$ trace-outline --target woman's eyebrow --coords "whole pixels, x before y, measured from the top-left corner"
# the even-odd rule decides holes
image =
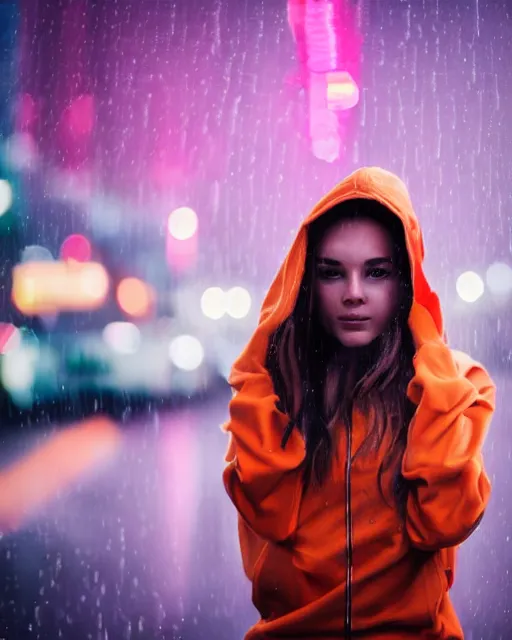
[[[374,266],[384,264],[393,264],[392,258],[388,256],[381,257],[377,257],[366,260],[365,263],[366,266]],[[343,263],[338,260],[332,258],[326,257],[317,257],[316,260],[317,264],[322,265],[335,266],[339,266]]]
[[[322,264],[332,266],[340,266],[341,262],[337,260],[331,258],[325,257],[317,257],[316,260],[317,264]]]
[[[371,258],[364,263],[368,266],[374,266],[384,264],[393,264],[393,261],[391,257],[387,256],[385,257],[381,257]]]

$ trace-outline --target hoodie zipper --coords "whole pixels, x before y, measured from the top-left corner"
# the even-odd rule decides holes
[[[351,469],[352,447],[352,425],[350,424],[347,430],[347,456],[345,474],[346,496],[345,510],[346,522],[346,590],[345,613],[345,638],[350,640],[352,629],[352,549],[353,542],[352,539],[352,519],[351,496]]]

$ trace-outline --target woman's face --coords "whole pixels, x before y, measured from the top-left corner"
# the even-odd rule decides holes
[[[318,247],[315,258],[315,298],[320,318],[325,330],[346,347],[364,347],[384,332],[397,312],[400,299],[401,282],[395,262],[392,239],[387,229],[371,219],[362,218],[341,221],[330,228],[325,234]]]

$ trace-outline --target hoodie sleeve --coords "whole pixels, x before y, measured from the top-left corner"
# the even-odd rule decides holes
[[[268,540],[281,541],[290,536],[296,528],[302,489],[302,477],[301,466],[305,456],[304,440],[295,428],[292,433],[285,448],[281,449],[281,439],[290,419],[276,408],[277,397],[274,393],[271,382],[263,373],[251,377],[233,397],[229,406],[230,418],[224,428],[231,436],[226,458],[227,464],[223,473],[223,479],[226,490],[240,515],[255,533]]]
[[[459,544],[467,538],[480,522],[490,495],[490,482],[484,468],[481,448],[494,410],[495,386],[483,367],[469,360],[464,367],[458,368],[449,347],[440,343],[425,343],[418,351],[414,360],[415,374],[409,385],[408,396],[419,406],[410,427],[402,467],[403,477],[412,484],[407,505],[406,528],[413,545],[426,550],[434,550]]]

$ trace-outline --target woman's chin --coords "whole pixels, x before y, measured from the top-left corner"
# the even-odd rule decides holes
[[[350,348],[358,348],[365,347],[371,344],[375,337],[366,331],[351,331],[349,332],[338,332],[337,339],[341,343],[343,347]]]

